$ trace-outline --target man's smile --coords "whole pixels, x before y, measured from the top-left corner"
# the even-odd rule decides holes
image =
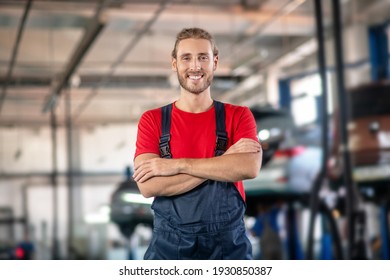
[[[198,80],[202,78],[204,76],[200,75],[196,75],[198,76],[188,76],[189,79],[194,80]]]
[[[202,77],[203,79],[204,74],[202,73],[196,72],[198,73],[189,73],[187,74],[187,78],[189,78],[191,80],[196,81],[201,79]]]

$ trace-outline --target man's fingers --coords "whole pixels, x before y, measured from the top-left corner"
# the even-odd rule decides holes
[[[141,178],[142,178],[143,174],[144,173],[138,170],[135,172],[134,171],[133,178],[137,183],[140,179]]]
[[[134,181],[142,183],[146,181],[152,177],[153,177],[153,176],[152,172],[147,170],[144,170],[136,174],[135,172],[133,177]]]
[[[143,176],[139,178],[137,182],[142,183],[146,181],[152,177],[153,177],[150,172],[148,173],[147,173]]]
[[[258,151],[260,150],[261,146],[261,144],[259,142],[252,139],[241,139],[244,140],[240,143],[243,148],[247,148],[251,149],[253,148],[257,150]]]
[[[246,138],[242,138],[234,144],[227,150],[225,154],[242,153],[252,153],[259,152],[261,149],[261,144],[257,141],[252,139]]]
[[[166,159],[154,158],[152,159],[146,160],[140,163],[135,169],[135,171],[133,175],[133,179],[137,182],[141,182],[141,183],[155,176],[167,176],[176,174],[171,163],[171,161],[168,163]]]
[[[135,171],[133,175],[133,179],[137,182],[142,182],[146,180],[145,177],[149,172],[150,174],[151,169],[149,168],[149,164],[146,162],[142,162],[136,169],[135,167]]]

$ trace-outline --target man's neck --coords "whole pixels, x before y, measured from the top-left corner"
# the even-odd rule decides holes
[[[209,110],[213,103],[213,101],[208,90],[208,92],[204,92],[199,94],[194,94],[186,92],[182,92],[180,96],[180,97],[175,104],[177,108],[183,111],[193,113],[200,113]]]

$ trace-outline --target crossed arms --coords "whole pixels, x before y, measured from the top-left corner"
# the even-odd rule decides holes
[[[166,159],[160,158],[158,154],[149,153],[141,154],[134,159],[135,171],[133,177],[137,184],[143,196],[147,197],[160,196],[171,196],[181,194],[191,190],[208,179],[212,180],[221,181],[234,182],[253,178],[257,176],[261,166],[262,151],[261,146],[257,141],[250,139],[242,138],[228,149],[222,156],[209,158],[195,159]]]

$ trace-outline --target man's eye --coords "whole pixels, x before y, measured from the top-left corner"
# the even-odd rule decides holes
[[[208,56],[202,56],[199,58],[203,61],[204,61],[208,60]]]
[[[188,57],[183,57],[182,60],[187,61],[191,59]]]

